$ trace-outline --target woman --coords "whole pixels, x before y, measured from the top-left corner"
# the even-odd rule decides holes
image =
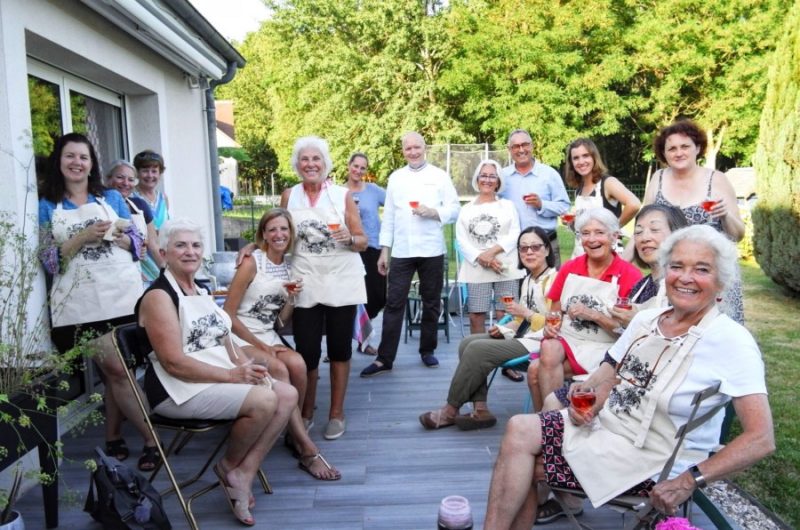
[[[256,523],[250,511],[253,507],[252,482],[264,458],[285,426],[297,404],[297,392],[292,386],[272,379],[266,367],[253,362],[246,348],[242,349],[230,339],[231,323],[227,315],[195,280],[195,274],[202,265],[203,241],[199,226],[190,221],[178,219],[164,223],[159,234],[161,253],[167,267],[137,303],[138,337],[145,351],[152,350],[150,364],[145,375],[145,391],[153,412],[172,418],[198,418],[234,421],[225,453],[213,468],[223,486],[226,497],[236,520],[250,527]],[[253,348],[249,353],[257,355]]]
[[[290,213],[282,208],[273,208],[262,216],[255,236],[257,248],[237,269],[230,285],[224,307],[232,322],[232,328],[241,345],[251,345],[258,349],[259,358],[267,361],[271,375],[280,381],[292,384],[298,391],[300,408],[306,391],[307,383],[306,365],[298,353],[284,346],[274,327],[277,321],[285,322],[291,316],[293,296],[302,291],[302,283],[290,282],[289,265],[285,258],[294,238],[294,230]],[[289,423],[289,434],[285,438],[285,443],[297,456],[300,468],[320,480],[337,480],[342,477],[337,470],[329,465],[307,433],[301,417],[299,408],[295,407]]]
[[[374,184],[365,182],[364,178],[369,164],[367,156],[363,153],[358,152],[351,155],[348,164],[348,177],[346,185],[358,208],[364,232],[368,240],[366,249],[360,255],[366,271],[365,277],[367,297],[366,311],[370,320],[374,320],[386,304],[386,277],[378,272],[377,263],[381,250],[379,242],[379,236],[381,224],[379,213],[379,208],[385,204],[386,190]],[[359,342],[357,351],[370,355],[377,355],[376,349],[367,343]]]
[[[451,381],[447,404],[440,409],[422,414],[419,419],[425,429],[437,429],[456,424],[462,431],[493,426],[496,422],[486,403],[488,391],[486,380],[491,371],[508,360],[525,355],[538,348],[548,304],[545,295],[556,274],[551,244],[546,232],[538,227],[529,227],[521,232],[516,244],[519,254],[518,269],[525,268],[528,273],[521,285],[519,301],[506,304],[507,312],[516,319],[509,325],[513,331],[504,335],[500,327],[493,326],[488,333],[474,334],[463,340],[459,346],[459,363]],[[473,402],[473,413],[459,416],[460,406],[469,401]]]
[[[456,237],[459,249],[464,259],[458,275],[458,281],[467,284],[467,306],[472,334],[484,333],[486,313],[489,311],[493,296],[496,304],[505,297],[514,295],[521,275],[514,246],[520,234],[519,216],[512,202],[506,199],[498,199],[497,195],[504,187],[500,164],[493,160],[482,160],[476,168],[472,180],[472,187],[479,195],[461,208],[456,225]],[[499,310],[496,315],[498,319],[502,318],[503,312]]]
[[[611,314],[625,329],[637,312],[647,308],[664,306],[666,302],[666,294],[664,282],[664,273],[658,262],[658,253],[661,243],[673,232],[688,225],[680,210],[672,206],[651,204],[643,207],[636,216],[633,236],[634,246],[634,262],[641,268],[650,268],[651,273],[639,280],[632,288],[630,298],[632,309],[621,308],[615,305],[608,310]]]
[[[85,340],[90,340],[88,347],[94,351],[93,359],[103,373],[105,385],[106,429],[106,449],[109,454],[124,460],[130,451],[120,433],[122,417],[128,417],[144,439],[145,445],[138,465],[141,470],[152,470],[158,462],[155,442],[138,410],[122,364],[118,359],[108,332],[113,326],[132,321],[134,305],[142,292],[142,285],[136,261],[143,246],[141,235],[131,223],[128,206],[118,191],[103,188],[96,152],[90,141],[82,134],[70,133],[58,139],[49,160],[50,167],[42,184],[38,218],[43,241],[42,262],[46,271],[53,276],[50,292],[51,338],[59,352],[64,353]]]
[[[697,162],[705,153],[707,145],[707,134],[691,120],[680,120],[660,130],[654,141],[654,151],[658,159],[669,167],[655,173],[644,197],[644,204],[662,204],[676,206],[682,210],[689,225],[708,224],[735,242],[741,241],[745,233],[745,225],[739,213],[735,191],[725,175],[713,169],[699,166]],[[737,280],[721,304],[721,310],[740,323],[744,324],[744,312],[741,281]]]
[[[660,264],[665,273],[666,292],[671,307],[651,309],[638,313],[620,340],[612,346],[601,365],[584,383],[576,383],[570,391],[591,387],[596,389],[597,401],[590,411],[582,414],[575,409],[512,417],[503,440],[491,483],[485,528],[530,528],[537,503],[537,489],[530,487],[536,465],[543,465],[544,475],[534,477],[554,485],[584,490],[595,507],[626,491],[648,496],[655,510],[671,516],[696,488],[747,468],[775,450],[771,413],[767,399],[763,362],[757,345],[747,330],[716,309],[716,297],[731,287],[738,266],[735,245],[708,226],[692,226],[673,233],[662,245]],[[686,422],[692,407],[692,397],[698,390],[720,383],[719,392],[702,403],[697,416],[722,403],[731,401],[742,424],[742,433],[709,458],[708,454],[717,449],[722,413],[688,434],[684,447],[692,449],[691,456],[684,454],[674,465],[670,479],[655,484],[652,480],[666,463],[672,451],[677,426]]]
[[[153,225],[157,232],[162,225],[169,217],[169,202],[167,196],[158,188],[165,168],[162,156],[151,150],[145,150],[135,155],[133,163],[138,173],[139,182],[135,190],[134,195],[145,200],[150,207],[153,217]],[[142,260],[141,266],[144,280],[149,283],[159,276],[160,270],[157,253],[149,251],[147,256]]]
[[[303,280],[303,290],[297,295],[292,323],[293,329],[304,331],[294,335],[296,348],[304,358],[308,372],[308,383],[301,416],[311,425],[315,406],[322,336],[326,334],[327,352],[330,361],[331,403],[324,437],[329,440],[337,439],[344,434],[346,426],[344,403],[349,374],[352,351],[352,333],[357,305],[367,301],[364,279],[364,267],[358,254],[366,248],[367,239],[362,230],[358,209],[351,194],[346,188],[325,182],[332,165],[327,142],[319,137],[303,137],[296,141],[292,155],[292,165],[302,182],[284,191],[281,197],[281,206],[292,212],[297,232],[292,263],[292,276]]]
[[[156,264],[159,268],[163,268],[163,261],[160,255],[156,230],[153,221],[152,211],[145,200],[132,194],[138,182],[136,167],[124,160],[117,160],[112,163],[106,175],[106,181],[108,186],[120,192],[129,207],[132,222],[137,228],[144,239],[146,245],[145,250],[153,257]],[[140,259],[147,255],[144,251]]]
[[[544,398],[564,384],[565,378],[589,373],[598,366],[606,349],[618,339],[620,325],[608,312],[608,307],[613,306],[617,297],[628,297],[632,287],[642,276],[638,269],[618,256],[614,251],[618,236],[619,226],[616,217],[605,208],[594,208],[581,212],[575,223],[585,254],[566,262],[561,268],[547,296],[552,302],[552,310],[564,313],[561,326],[546,324],[538,361],[531,364],[528,370],[528,382],[535,409],[540,410]]]
[[[624,227],[636,214],[641,205],[640,200],[616,178],[607,174],[607,169],[594,142],[587,138],[579,138],[569,144],[566,151],[566,165],[565,180],[567,185],[576,189],[574,209],[576,213],[592,208],[606,208],[618,218],[620,227]],[[572,257],[577,257],[583,253],[583,248],[576,239]]]

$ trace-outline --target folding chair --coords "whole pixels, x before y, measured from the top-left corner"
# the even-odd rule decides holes
[[[233,420],[204,420],[200,419],[180,420],[165,417],[150,412],[132,370],[148,363],[147,352],[142,351],[136,336],[136,324],[131,323],[116,327],[112,334],[113,344],[121,362],[130,369],[126,370],[127,378],[146,423],[155,440],[158,451],[161,457],[161,462],[152,472],[148,480],[152,482],[163,465],[172,486],[161,492],[162,496],[175,492],[191,530],[200,529],[190,508],[193,500],[216,488],[220,484],[218,480],[192,494],[187,501],[182,489],[198,481],[207,470],[227,440]],[[178,481],[169,462],[168,456],[178,453],[194,435],[212,431],[216,429],[226,429],[225,433],[199,471],[189,478],[181,482]],[[164,429],[175,431],[172,441],[165,451],[157,429]],[[271,494],[272,490],[263,471],[259,469],[258,476],[265,493]]]
[[[408,337],[413,335],[413,330],[417,329],[421,329],[421,322],[423,309],[421,296],[419,292],[419,279],[412,282],[406,305],[406,325],[404,339],[404,343],[408,343]],[[450,341],[450,318],[449,309],[450,289],[448,256],[445,252],[443,262],[443,273],[444,277],[443,286],[440,298],[440,314],[438,324],[438,330],[444,330],[448,345]]]
[[[675,461],[679,454],[687,434],[713,417],[723,408],[724,404],[718,405],[697,418],[697,412],[702,402],[718,392],[720,384],[719,383],[697,392],[692,399],[692,409],[688,419],[678,430],[675,437],[677,441],[670,457],[665,464],[656,482],[660,483],[668,478]],[[653,514],[654,509],[648,498],[636,496],[629,496],[621,495],[609,501],[606,505],[622,513],[624,527],[625,514],[630,512],[635,515],[635,519],[630,526],[625,526],[626,530],[638,530],[649,528],[650,519]],[[556,500],[561,504],[560,494],[570,494],[585,498],[585,493],[581,490],[552,487]],[[579,530],[585,529],[591,530],[590,526],[580,523],[575,516],[569,510],[563,509],[575,528]],[[691,519],[691,510],[692,496],[680,506],[684,517]]]

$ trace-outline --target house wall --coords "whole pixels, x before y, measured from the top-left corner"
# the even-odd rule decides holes
[[[190,88],[182,71],[78,1],[4,0],[0,4],[0,41],[3,45],[0,60],[0,169],[0,210],[15,212],[36,211],[35,185],[33,192],[26,192],[36,180],[32,169],[27,172],[23,164],[12,160],[32,161],[29,133],[31,127],[27,85],[27,58],[31,57],[125,96],[129,158],[144,148],[154,149],[164,156],[166,167],[163,185],[169,200],[172,217],[189,217],[202,225],[206,233],[206,248],[212,252],[213,235],[212,200],[203,88]]]

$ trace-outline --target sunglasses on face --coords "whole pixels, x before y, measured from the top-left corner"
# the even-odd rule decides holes
[[[535,252],[541,251],[544,246],[544,244],[533,244],[531,245],[519,245],[518,247],[518,251],[522,254],[524,254],[530,251]]]

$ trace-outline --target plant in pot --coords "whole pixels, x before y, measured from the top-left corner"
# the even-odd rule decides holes
[[[86,339],[79,341],[77,346],[62,356],[50,348],[48,311],[40,293],[44,283],[39,279],[38,243],[35,236],[28,232],[25,221],[18,225],[9,214],[0,214],[0,471],[17,462],[29,451],[37,448],[41,469],[24,474],[42,484],[46,503],[58,503],[56,473],[63,452],[58,432],[58,412],[66,403],[64,396],[69,394],[69,376],[77,371],[82,355],[89,353]],[[11,487],[7,490],[0,489],[0,528],[12,517],[14,504],[19,494],[23,475],[18,467]],[[52,514],[47,514],[48,527],[53,526]],[[96,416],[94,412],[86,421],[94,421]]]

